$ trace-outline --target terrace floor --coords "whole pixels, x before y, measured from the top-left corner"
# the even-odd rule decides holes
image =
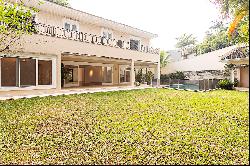
[[[239,87],[234,88],[239,91],[245,92],[249,92],[249,88]]]
[[[142,86],[138,87],[130,86],[89,86],[87,87],[80,87],[68,88],[64,88],[61,90],[52,89],[48,90],[35,90],[15,91],[0,91],[0,100],[4,100],[15,99],[13,100],[24,98],[42,97],[51,96],[67,95],[76,94],[92,93],[101,92],[119,91],[124,90],[133,90],[138,89],[153,88],[149,86]]]

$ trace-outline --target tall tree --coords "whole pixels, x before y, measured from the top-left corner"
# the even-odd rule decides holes
[[[217,50],[231,45],[235,44],[235,40],[229,40],[228,37],[227,32],[227,28],[223,21],[213,21],[213,24],[206,33],[206,35],[204,39],[201,43],[197,44],[195,50],[197,55],[200,54],[202,54]]]
[[[223,17],[228,17],[232,16],[233,18],[233,20],[228,28],[228,34],[230,39],[233,38],[237,38],[237,41],[241,43],[249,43],[249,0],[209,0],[212,2],[216,4],[220,7],[221,12]]]
[[[184,34],[177,38],[175,39],[177,40],[176,47],[178,48],[182,48],[188,46],[193,45],[197,42],[196,37],[195,38],[192,34],[188,34],[184,33]]]
[[[11,3],[7,0],[0,0],[0,52],[7,51],[10,47],[11,46],[19,45],[20,43],[20,39],[22,35],[32,34],[35,30],[33,18],[33,14],[37,11],[35,8],[30,9],[30,8],[25,7],[21,1],[16,1],[16,3]]]
[[[166,67],[169,62],[169,58],[168,60],[169,56],[169,53],[165,51],[160,51],[160,64],[161,68]]]
[[[70,0],[47,0],[49,1],[63,6],[70,6],[69,1]]]
[[[184,34],[177,38],[176,38],[177,40],[176,47],[181,49],[182,54],[181,52],[181,54],[184,59],[188,58],[187,57],[187,55],[194,53],[194,50],[196,42],[197,42],[196,37],[195,38],[192,34],[188,34],[184,33]]]

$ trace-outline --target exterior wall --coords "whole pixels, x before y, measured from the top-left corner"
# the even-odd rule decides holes
[[[107,28],[104,26],[98,26],[93,24],[85,23],[87,22],[82,22],[69,18],[57,15],[52,14],[45,11],[40,11],[37,15],[37,19],[36,17],[37,22],[53,26],[58,27],[64,28],[65,19],[66,20],[70,20],[68,19],[75,21],[79,27],[79,31],[90,34],[94,34],[101,37],[103,28]],[[148,38],[141,37],[130,34],[124,32],[118,31],[114,29],[110,29],[113,33],[113,38],[117,39],[121,39],[127,41],[129,41],[131,38],[136,37],[140,39],[141,40],[141,44],[144,45],[149,46],[150,44],[150,39]]]
[[[70,19],[76,22],[79,27],[78,31],[85,33],[92,34],[92,36],[88,35],[88,42],[84,41],[80,41],[66,37],[58,37],[58,35],[53,36],[49,34],[38,34],[28,35],[21,38],[22,46],[11,46],[10,51],[14,51],[13,56],[22,56],[24,54],[32,58],[43,58],[52,57],[53,61],[53,86],[43,86],[29,87],[26,89],[45,89],[52,88],[61,89],[61,73],[62,53],[75,53],[82,56],[108,57],[132,61],[145,61],[153,63],[159,63],[160,57],[156,50],[150,51],[139,51],[129,50],[129,40],[134,38],[139,39],[141,45],[150,47],[150,40],[154,35],[150,33],[143,31],[121,24],[119,25],[109,21],[95,16],[91,16],[85,13],[90,19],[84,19],[79,11],[49,3],[45,1],[45,4],[38,6],[39,12],[36,18],[36,22],[59,28],[54,31],[58,32],[58,29],[63,28],[66,19]],[[112,45],[101,45],[97,43],[91,43],[91,38],[94,34],[101,37],[103,28],[108,27],[113,33],[113,38],[125,41],[125,45],[124,48],[119,48]],[[92,67],[95,71],[93,72],[99,73],[96,77],[92,78],[86,75],[87,82],[102,82],[102,69],[97,67]],[[79,69],[73,73],[78,76],[78,79],[74,81],[79,83],[73,86],[80,86],[84,78],[84,74],[89,72],[88,69]],[[119,85],[119,64],[110,63],[114,64],[113,73],[113,85]],[[28,1],[24,0],[27,6],[34,6],[28,3],[33,3],[37,1]],[[42,27],[43,31],[48,31],[49,29]],[[9,88],[12,90],[17,88]],[[0,91],[2,89],[0,85]]]
[[[132,59],[136,61],[148,61],[158,63],[159,59],[159,55],[158,54],[146,53],[138,51],[122,49],[113,47],[100,45],[96,44],[88,43],[66,39],[59,38],[40,35],[37,35],[33,34],[35,35],[25,36],[23,39],[24,43],[23,41],[22,47],[16,48],[10,48],[10,49],[23,51],[24,52],[32,52],[38,53],[49,54],[60,55],[65,52],[77,53],[82,54],[95,55],[98,57],[104,56],[109,57],[125,59]]]
[[[250,88],[249,87],[249,67],[244,67],[246,68],[242,67],[240,69],[240,87]]]
[[[118,85],[119,83],[119,66],[117,63],[115,66],[114,64],[113,71],[113,83],[114,85]]]
[[[173,73],[177,71],[189,72],[192,71],[202,71],[213,70],[217,70],[219,71],[224,70],[225,63],[223,62],[221,62],[221,56],[223,55],[234,48],[234,46],[230,46],[232,47],[227,47],[222,49],[211,52],[205,54],[199,55],[190,59],[187,59],[171,63],[169,63],[166,67],[161,69],[161,74],[168,74]]]

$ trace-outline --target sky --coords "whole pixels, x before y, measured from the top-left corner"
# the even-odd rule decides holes
[[[175,49],[176,39],[178,37],[184,33],[193,34],[200,42],[205,37],[205,33],[212,24],[212,21],[219,20],[219,9],[212,3],[208,0],[69,0],[72,7],[76,9],[80,10],[118,22],[132,26],[153,33],[158,34],[157,38],[152,40],[152,46],[155,48],[159,48],[162,50],[170,50]]]

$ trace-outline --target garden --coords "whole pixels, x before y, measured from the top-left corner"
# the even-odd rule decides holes
[[[151,89],[76,95],[26,99],[4,101],[0,101],[0,164],[7,164],[197,164],[249,164],[249,110],[248,93],[244,92],[220,90],[205,92],[194,92],[155,88]]]

